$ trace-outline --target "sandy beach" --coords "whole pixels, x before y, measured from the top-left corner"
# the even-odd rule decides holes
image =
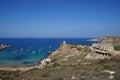
[[[0,70],[9,71],[26,71],[30,70],[34,68],[38,68],[38,66],[35,66],[31,67],[15,67],[17,68],[8,67],[0,68]]]

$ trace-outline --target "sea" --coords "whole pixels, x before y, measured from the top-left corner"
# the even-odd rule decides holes
[[[10,45],[10,48],[8,48],[4,50],[0,51],[0,67],[23,67],[36,66],[40,64],[40,61],[48,56],[50,52],[52,52],[56,50],[60,47],[60,44],[64,41],[66,41],[67,44],[76,44],[91,45],[94,43],[90,41],[87,41],[92,38],[0,38],[0,44]]]

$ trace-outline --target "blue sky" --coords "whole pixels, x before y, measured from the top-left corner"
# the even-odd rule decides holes
[[[116,36],[120,35],[120,1],[118,0],[0,0],[0,37],[33,37],[37,38],[46,37],[72,37],[76,38],[81,37],[97,37],[107,35],[111,35]]]

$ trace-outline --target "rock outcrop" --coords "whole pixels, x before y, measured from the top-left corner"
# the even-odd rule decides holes
[[[52,53],[49,57],[50,58],[54,61],[60,64],[65,65],[72,65],[79,64],[79,63],[82,59],[83,58],[90,52],[88,47],[87,46],[77,45],[63,44],[61,44],[60,48],[56,51]]]
[[[112,56],[116,54],[116,53],[112,44],[109,44],[105,43],[107,44],[100,43],[96,43],[91,46],[81,45],[76,45],[66,44],[66,42],[64,42],[59,46],[61,47],[57,50],[51,53],[52,54],[48,56],[49,60],[50,58],[51,60],[50,64],[59,63],[57,64],[64,65],[75,65],[83,63],[84,64],[90,64],[88,63],[92,60],[99,59],[103,59],[107,58],[110,59],[111,57]],[[118,51],[117,53],[119,53]]]
[[[0,46],[0,50],[3,50],[10,47],[11,46],[7,45],[1,44]]]
[[[98,41],[102,43],[103,44],[109,44],[116,45],[120,45],[120,36],[104,36],[100,38],[91,39],[90,41]]]
[[[104,44],[111,44],[116,45],[120,45],[120,36],[105,36],[101,38],[101,43]]]
[[[72,45],[64,43],[61,44],[59,49],[53,52],[49,55],[47,59],[52,60],[48,63],[45,61],[46,59],[41,61],[40,69],[41,68],[45,68],[47,66],[54,65],[56,63],[60,65],[71,65],[86,64],[90,64],[91,62],[91,60],[100,59],[110,58],[110,55],[96,54],[93,50],[92,52],[93,48],[94,47],[82,45]]]

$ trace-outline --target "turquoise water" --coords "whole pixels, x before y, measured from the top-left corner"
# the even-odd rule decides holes
[[[51,52],[57,50],[62,42],[63,42],[65,39],[68,44],[80,44],[91,45],[93,42],[86,41],[91,38],[1,38],[0,40],[0,44],[4,44],[12,46],[11,47],[2,51],[0,51],[0,67],[12,67],[27,66],[31,66],[38,65],[42,59],[48,56],[48,52]]]

